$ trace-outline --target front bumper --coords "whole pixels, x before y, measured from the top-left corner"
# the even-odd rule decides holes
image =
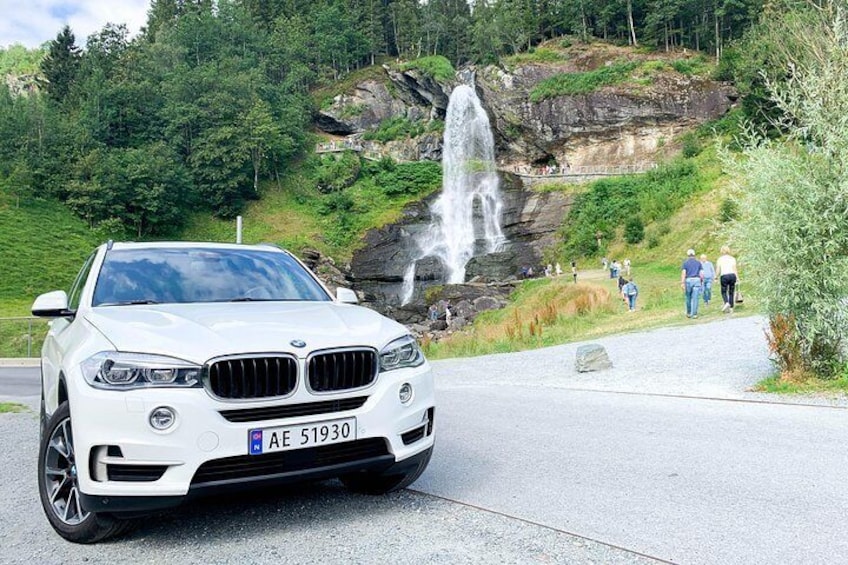
[[[291,397],[274,401],[222,401],[212,397],[203,389],[146,389],[118,392],[90,388],[80,377],[70,396],[72,424],[77,454],[79,483],[85,510],[118,513],[140,513],[178,505],[187,498],[270,484],[329,478],[364,469],[395,474],[418,462],[433,445],[434,389],[429,363],[420,367],[381,373],[374,384],[365,390],[318,395],[300,386]],[[249,455],[249,431],[259,429],[356,417],[356,441],[259,455]],[[225,418],[221,412],[348,399],[352,397],[367,397],[359,408],[303,416],[239,422]],[[170,407],[177,415],[175,424],[167,431],[156,431],[148,422],[151,411],[160,406]],[[402,383],[411,383],[415,392],[412,402],[402,405],[397,394]]]

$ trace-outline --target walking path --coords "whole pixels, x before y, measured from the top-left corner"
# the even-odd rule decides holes
[[[785,403],[848,406],[848,398],[822,395],[781,395],[753,392],[751,387],[774,372],[765,340],[766,320],[759,316],[729,317],[716,322],[664,328],[635,333],[603,337],[594,340],[514,353],[489,355],[470,358],[440,360],[432,362],[440,385],[444,387],[481,387],[500,385],[614,392],[628,394],[665,395]],[[576,348],[587,343],[597,343],[604,346],[613,364],[612,369],[596,372],[578,373],[575,368]]]

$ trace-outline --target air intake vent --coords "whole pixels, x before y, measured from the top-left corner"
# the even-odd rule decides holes
[[[209,365],[206,386],[216,397],[230,399],[251,399],[286,396],[294,391],[297,381],[297,362],[294,357],[286,356],[274,357],[244,357],[218,360]]]
[[[364,405],[368,397],[359,397],[308,403],[245,409],[227,410],[219,412],[230,422],[251,422],[323,414],[328,414],[357,409]]]
[[[368,349],[352,349],[321,352],[309,357],[307,369],[310,389],[315,392],[325,392],[355,389],[367,386],[374,382],[378,369],[376,351]]]

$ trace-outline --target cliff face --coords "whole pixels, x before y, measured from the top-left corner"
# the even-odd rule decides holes
[[[530,94],[538,83],[563,71],[554,67],[532,65],[517,68],[511,72],[497,67],[487,67],[478,72],[476,84],[481,101],[490,113],[505,163],[546,162],[552,160],[563,166],[593,166],[653,161],[664,142],[706,121],[720,117],[729,109],[735,97],[733,88],[705,79],[670,72],[656,75],[649,84],[634,88],[630,85],[616,85],[585,94],[552,97],[535,103],[530,101]]]
[[[564,166],[626,165],[654,161],[662,146],[680,133],[723,115],[736,99],[733,87],[698,76],[679,73],[657,56],[638,55],[628,49],[609,46],[585,46],[571,49],[560,62],[490,66],[462,71],[466,77],[474,76],[478,95],[491,120],[498,150],[498,162],[505,166],[555,163]],[[316,118],[318,128],[331,134],[356,136],[377,129],[384,120],[401,116],[411,121],[424,123],[444,119],[449,96],[456,83],[442,84],[416,70],[400,72],[384,66],[384,81],[370,80],[359,84],[349,93],[335,97],[331,106],[321,111]],[[584,94],[554,96],[537,102],[531,101],[531,94],[541,82],[558,74],[597,70],[623,61],[635,64],[646,63],[651,67],[616,85],[605,86]],[[438,160],[441,156],[439,135],[427,134],[409,140],[393,141],[377,149],[403,160],[426,159]]]

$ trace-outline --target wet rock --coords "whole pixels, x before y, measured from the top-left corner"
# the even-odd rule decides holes
[[[604,347],[598,344],[589,344],[578,347],[576,354],[576,360],[575,367],[578,372],[583,372],[598,371],[611,368],[612,364]]]

